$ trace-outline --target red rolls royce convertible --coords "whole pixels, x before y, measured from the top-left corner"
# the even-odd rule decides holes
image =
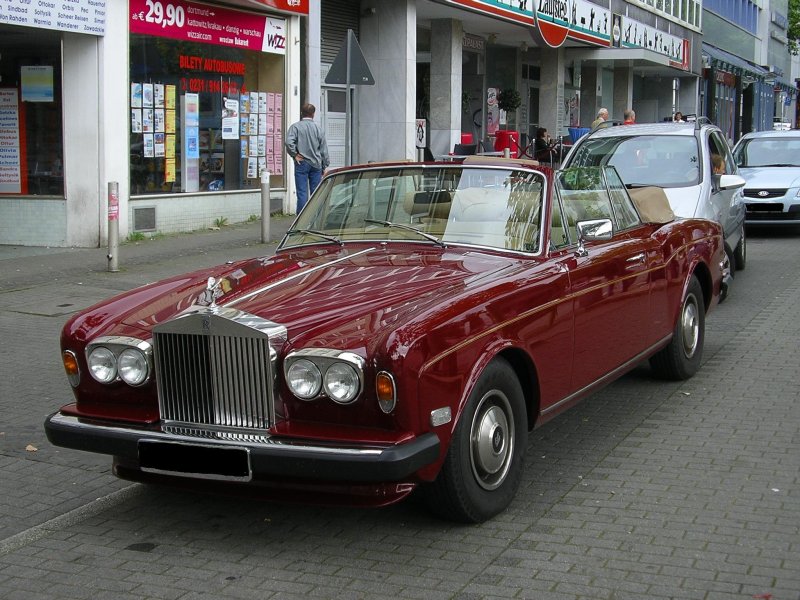
[[[256,488],[267,495],[379,506],[398,501],[420,486],[432,510],[445,517],[471,523],[485,520],[507,508],[521,480],[527,433],[648,358],[655,375],[676,380],[690,377],[700,368],[706,314],[718,301],[724,252],[720,226],[701,219],[675,219],[660,189],[638,190],[632,199],[612,166],[554,171],[527,161],[474,157],[462,163],[393,163],[349,167],[329,173],[272,256],[250,259],[168,279],[122,294],[75,315],[64,327],[61,341],[63,361],[75,400],[47,418],[45,428],[52,444],[112,455],[114,473],[127,479]]]

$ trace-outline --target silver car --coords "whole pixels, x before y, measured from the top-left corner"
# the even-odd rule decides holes
[[[663,189],[675,214],[681,217],[698,217],[716,221],[723,226],[727,264],[725,266],[724,296],[736,270],[744,269],[746,264],[745,209],[742,191],[746,181],[739,175],[730,147],[720,129],[703,117],[696,122],[676,123],[672,122],[601,127],[584,136],[574,145],[563,163],[563,167],[613,165],[628,188],[655,186]],[[712,163],[713,154],[720,157],[723,166],[715,171]]]
[[[746,180],[744,191],[746,206],[746,222],[755,225],[800,225],[800,130],[766,131],[747,134],[740,139],[733,152],[740,173]]]

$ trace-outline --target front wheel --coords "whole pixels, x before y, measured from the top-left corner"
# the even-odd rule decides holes
[[[734,252],[735,265],[737,270],[744,270],[746,266],[746,238],[745,227],[744,224],[742,226],[740,240],[735,249]]]
[[[511,502],[521,480],[527,433],[527,421],[523,391],[515,373],[507,361],[498,358],[487,366],[472,392],[456,427],[443,467],[437,478],[427,489],[427,501],[432,511],[445,518],[461,522],[476,523],[484,521],[503,511]]]
[[[672,339],[668,345],[650,358],[650,364],[657,375],[665,379],[676,380],[684,380],[693,376],[699,368],[703,350],[704,340],[705,313],[702,288],[696,276],[693,275],[685,294],[679,316],[673,332]]]

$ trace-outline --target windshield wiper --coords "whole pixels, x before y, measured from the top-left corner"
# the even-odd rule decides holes
[[[404,224],[390,222],[390,221],[365,218],[365,223],[377,224],[392,228],[397,228],[414,232],[444,248],[446,247],[445,243],[443,242],[437,237],[412,226]]]
[[[335,236],[324,233],[316,230],[308,229],[291,229],[286,232],[287,235],[300,233],[305,234],[314,235],[334,243],[338,244],[340,246],[344,246],[343,241],[339,238]]]

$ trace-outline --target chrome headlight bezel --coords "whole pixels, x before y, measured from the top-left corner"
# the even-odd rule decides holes
[[[319,397],[323,382],[323,378],[318,366],[312,361],[301,358],[291,363],[286,370],[286,381],[287,385],[294,395],[303,400],[312,400]],[[308,386],[308,391],[305,391],[299,384],[301,382]]]
[[[149,342],[128,336],[103,336],[95,339],[86,346],[85,355],[89,372],[94,380],[105,385],[117,382],[123,382],[132,387],[137,387],[147,384],[154,376],[153,359],[153,348]],[[144,363],[144,373],[141,377],[125,379],[121,376],[119,366],[120,356],[127,351],[138,352]],[[113,359],[113,378],[109,375],[104,378],[100,378],[92,367],[94,354],[96,360],[98,351],[102,355],[106,352],[105,356]]]
[[[364,358],[352,352],[333,349],[317,348],[311,348],[291,352],[285,357],[283,367],[285,380],[288,388],[298,398],[308,401],[327,398],[339,404],[350,404],[356,401],[362,394],[364,390],[364,373],[366,362]],[[313,364],[320,374],[320,386],[315,396],[305,397],[297,394],[290,383],[290,369],[300,361],[307,361]],[[350,369],[350,373],[353,377],[350,389],[346,394],[340,395],[334,391],[333,384],[327,375],[332,366],[331,377],[335,374],[336,370],[341,368]]]

